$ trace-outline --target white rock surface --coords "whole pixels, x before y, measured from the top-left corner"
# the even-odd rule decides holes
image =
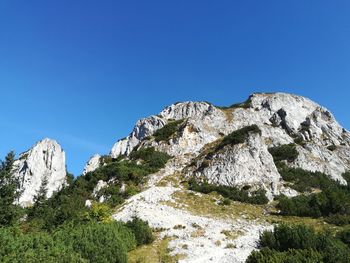
[[[173,255],[186,255],[185,258],[179,261],[183,263],[204,262],[244,263],[252,250],[256,249],[260,233],[267,229],[272,229],[271,225],[241,219],[233,220],[227,220],[195,215],[184,209],[175,208],[164,203],[168,201],[175,202],[171,196],[177,191],[186,191],[186,190],[171,186],[159,187],[154,184],[166,176],[172,174],[177,171],[181,171],[183,164],[182,160],[177,160],[177,162],[169,162],[166,168],[151,176],[148,189],[128,199],[126,204],[113,215],[114,219],[126,222],[136,216],[144,220],[148,221],[151,227],[164,229],[161,234],[160,238],[171,237],[172,239],[169,244],[169,248]],[[229,238],[222,232],[228,230],[234,232],[240,233],[235,240]],[[203,233],[196,235],[191,235],[199,229],[203,229]],[[234,244],[234,247],[227,247],[228,244]],[[220,245],[216,242],[220,240]]]
[[[47,198],[51,197],[54,192],[59,190],[66,182],[66,177],[65,154],[60,145],[56,141],[46,138],[35,145],[28,151],[21,154],[14,164],[14,176],[20,177],[20,186],[23,191],[18,203],[23,206],[28,206],[33,204],[33,199],[42,184],[44,178],[47,178]]]
[[[262,132],[261,139],[251,140],[245,144],[238,146],[239,150],[229,152],[227,156],[222,156],[210,167],[204,171],[203,175],[213,182],[228,184],[249,184],[254,182],[265,187],[270,195],[277,194],[284,185],[266,148],[284,144],[293,143],[295,138],[299,136],[304,139],[305,146],[297,148],[300,154],[297,160],[289,165],[312,171],[317,171],[325,173],[333,179],[346,183],[341,174],[350,169],[350,134],[339,124],[328,110],[314,102],[304,97],[283,93],[274,93],[270,94],[251,94],[246,104],[250,107],[234,107],[227,109],[220,109],[206,102],[189,102],[177,103],[165,108],[160,114],[138,121],[132,133],[126,138],[117,142],[111,150],[111,156],[115,158],[121,154],[129,154],[136,145],[146,146],[152,146],[173,156],[186,156],[189,162],[202,151],[204,146],[235,130],[254,124],[258,125]],[[146,138],[172,120],[180,120],[184,119],[181,129],[167,142],[157,142]],[[331,145],[337,146],[337,150],[332,152],[326,148]],[[283,192],[290,192],[290,189],[283,189]]]
[[[194,175],[200,177],[205,177],[209,183],[222,185],[243,187],[247,185],[254,186],[265,189],[270,199],[275,195],[279,195],[279,185],[281,178],[274,163],[273,159],[262,139],[260,135],[256,133],[251,133],[246,143],[236,145],[232,147],[229,146],[218,152],[209,160],[204,160],[209,162],[205,168],[195,170]],[[198,163],[200,164],[204,161],[203,159]]]
[[[165,108],[159,115],[143,119],[138,121],[133,131],[128,137],[117,142],[113,147],[111,151],[111,156],[114,158],[122,154],[129,154],[135,146],[139,144],[141,140],[151,135],[157,130],[161,128],[171,120],[189,119],[182,132],[182,136],[179,137],[170,142],[171,148],[167,147],[167,152],[171,154],[183,154],[200,150],[204,145],[220,137],[219,132],[224,132],[227,130],[226,125],[226,118],[224,113],[209,103],[203,102],[184,102],[182,103],[177,103]]]
[[[101,156],[99,154],[95,154],[95,155],[90,158],[90,159],[86,164],[83,171],[83,175],[84,175],[89,172],[91,172],[97,169],[100,165],[100,160]]]
[[[145,147],[152,146],[173,156],[164,169],[150,176],[146,190],[130,198],[123,207],[118,210],[113,217],[118,220],[126,221],[136,216],[148,221],[152,227],[165,229],[160,237],[173,237],[169,244],[173,254],[186,254],[185,258],[179,261],[189,263],[198,262],[244,262],[253,249],[256,249],[259,235],[263,230],[272,228],[272,226],[254,221],[248,221],[242,218],[229,220],[220,219],[209,216],[198,216],[188,211],[180,205],[181,209],[170,205],[169,202],[178,202],[171,197],[176,191],[188,191],[171,185],[164,187],[157,186],[157,182],[169,175],[176,174],[203,177],[212,183],[236,186],[250,186],[266,189],[270,200],[274,195],[281,194],[296,196],[298,192],[287,187],[278,172],[272,157],[268,151],[269,147],[292,143],[297,136],[303,138],[304,146],[296,146],[300,156],[289,166],[298,167],[312,171],[320,171],[345,184],[341,174],[350,169],[350,133],[341,127],[328,110],[306,98],[284,93],[252,94],[245,106],[221,109],[205,102],[187,102],[174,104],[166,108],[160,114],[139,121],[130,135],[114,145],[111,154],[114,158],[122,154],[127,156],[136,146]],[[261,134],[250,133],[245,143],[225,147],[210,157],[208,163],[202,166],[209,144],[236,130],[255,123],[261,129]],[[171,121],[185,119],[178,132],[166,142],[157,142],[150,137],[153,133]],[[222,232],[228,229],[235,231],[241,230],[241,234],[234,241],[226,239]],[[198,226],[206,231],[197,236],[190,235]],[[337,148],[332,151],[326,147],[334,144]],[[225,247],[233,242],[234,248]],[[220,240],[219,246],[216,241]]]

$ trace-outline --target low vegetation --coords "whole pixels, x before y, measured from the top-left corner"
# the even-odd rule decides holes
[[[285,163],[279,162],[281,163],[275,163],[282,178],[287,182],[291,182],[290,187],[300,192],[310,192],[314,189],[326,189],[332,186],[338,186],[338,183],[331,179],[326,175],[322,173],[318,172],[312,172],[304,170],[300,168],[296,168],[288,167]]]
[[[275,147],[269,148],[269,151],[271,155],[272,155],[275,162],[279,162],[283,160],[285,160],[289,162],[293,162],[298,156],[298,152],[296,149],[295,144],[285,144],[287,145],[283,145]]]
[[[304,170],[300,168],[292,168],[286,165],[285,161],[290,162],[296,159],[298,155],[294,144],[289,144],[268,149],[273,157],[278,170],[284,181],[288,182],[290,187],[303,194],[292,198],[288,198],[284,196],[279,197],[277,207],[280,211],[280,215],[310,217],[316,218],[325,217],[326,222],[338,225],[350,224],[350,187],[342,185],[337,181],[331,179],[325,174],[318,172],[312,172]],[[344,173],[343,178],[350,182],[350,173]]]
[[[277,263],[310,262],[346,263],[350,261],[350,250],[348,246],[347,239],[348,232],[343,232],[334,237],[332,234],[326,232],[316,233],[312,228],[301,225],[289,226],[283,224],[275,227],[274,231],[266,231],[261,234],[259,243],[262,250],[253,252],[246,261],[248,263],[259,263],[272,262]]]
[[[130,158],[133,160],[142,160],[144,165],[147,165],[149,168],[157,170],[163,168],[167,162],[167,161],[172,157],[167,154],[162,152],[156,151],[154,147],[151,147],[147,148],[143,148],[136,151],[134,151],[130,154]]]
[[[245,101],[240,103],[236,103],[229,106],[215,106],[218,108],[224,110],[238,108],[242,108],[247,109],[251,107],[252,106],[251,104],[251,100],[252,96],[248,96],[250,97]]]
[[[180,126],[183,122],[185,120],[175,120],[173,121],[169,121],[166,125],[159,129],[153,134],[155,141],[159,142],[162,141],[168,141],[178,130]]]
[[[198,183],[194,177],[189,182],[189,189],[195,191],[200,192],[206,194],[214,192],[218,193],[224,197],[231,200],[249,203],[254,204],[266,204],[268,201],[265,191],[261,189],[256,191],[249,192],[248,190],[243,189],[239,189],[235,187],[231,186],[217,185],[209,184],[208,182],[204,182]]]
[[[216,150],[218,150],[226,146],[227,145],[234,145],[242,143],[244,143],[247,139],[249,135],[249,133],[257,133],[261,134],[261,131],[257,125],[250,125],[252,126],[247,126],[237,130],[224,137],[221,142],[217,145]]]
[[[112,212],[108,202],[104,203],[93,202],[90,207],[85,207],[85,201],[92,198],[91,194],[98,180],[107,181],[113,179],[115,188],[114,192],[121,202],[139,188],[147,175],[162,168],[170,157],[151,149],[145,149],[130,160],[109,160],[107,164],[94,171],[76,179],[68,176],[69,185],[53,195],[49,200],[45,200],[45,180],[37,195],[34,199],[36,203],[31,207],[23,209],[13,203],[19,195],[16,189],[19,183],[12,173],[12,168],[14,157],[13,153],[8,154],[5,161],[0,163],[0,220],[0,262],[7,262],[86,262],[107,262],[124,263],[128,262],[128,253],[140,246],[150,244],[154,240],[152,231],[147,222],[135,217],[127,223],[117,222],[111,219]],[[117,191],[123,184],[127,185],[125,191]],[[140,165],[136,162],[141,160]]]

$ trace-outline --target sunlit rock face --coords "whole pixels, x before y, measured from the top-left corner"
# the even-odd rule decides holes
[[[51,197],[54,192],[62,188],[66,182],[66,176],[65,153],[56,141],[49,139],[45,139],[40,141],[29,150],[21,154],[14,164],[14,176],[20,177],[20,188],[22,192],[18,202],[21,206],[29,206],[33,204],[33,200],[46,177],[47,183],[46,187],[47,191],[47,198]]]
[[[212,183],[228,185],[242,186],[246,184],[265,188],[270,197],[279,193],[296,194],[290,189],[286,189],[269,152],[267,148],[285,144],[294,143],[297,139],[302,140],[302,144],[296,146],[300,156],[293,162],[288,164],[293,167],[299,167],[306,170],[323,172],[333,179],[345,184],[341,174],[350,169],[350,133],[341,126],[327,109],[304,97],[283,93],[258,93],[250,95],[246,102],[223,108],[215,106],[206,102],[185,102],[172,104],[158,114],[138,121],[133,130],[127,137],[118,141],[113,147],[110,153],[111,158],[116,158],[121,155],[128,155],[137,147],[154,147],[173,156],[183,156],[189,163],[196,164],[183,172],[189,176],[194,175],[206,178]],[[258,135],[250,135],[245,143],[227,148],[219,153],[215,153],[208,167],[201,167],[201,154],[209,145],[218,141],[232,132],[252,124],[257,125],[262,132]],[[170,137],[168,141],[158,141],[153,138],[155,132],[174,120],[183,120],[175,135]],[[99,164],[95,162],[91,167],[90,171],[97,168]]]
[[[84,175],[89,172],[91,172],[95,170],[99,167],[100,163],[101,156],[99,154],[95,154],[95,155],[90,158],[90,159],[86,164],[83,171],[83,175]]]

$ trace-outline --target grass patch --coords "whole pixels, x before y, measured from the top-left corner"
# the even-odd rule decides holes
[[[168,247],[171,238],[166,238],[162,240],[158,239],[151,244],[150,245],[146,245],[139,247],[132,251],[128,253],[128,262],[131,263],[175,263],[179,260],[185,257],[185,255],[178,255],[174,256],[170,255],[171,250]]]
[[[301,223],[314,228],[318,231],[330,231],[334,233],[342,229],[341,227],[331,224],[326,223],[323,218],[300,217],[294,216],[283,216],[278,214],[276,207],[277,201],[264,205],[255,205],[232,201],[230,205],[222,206],[217,204],[221,198],[217,193],[213,193],[205,195],[197,194],[187,191],[176,191],[172,196],[176,202],[163,202],[167,205],[179,209],[185,210],[195,215],[204,216],[229,220],[235,220],[239,219],[252,220],[259,222],[267,222],[273,224],[279,224],[283,223],[294,224]],[[240,233],[236,233],[236,237],[238,237]],[[200,226],[198,226],[199,230]]]
[[[183,175],[179,173],[176,173],[169,175],[162,178],[156,185],[161,187],[165,187],[169,185],[173,186],[174,187],[180,187],[180,179],[181,179]]]
[[[216,218],[231,219],[244,218],[253,220],[258,219],[263,217],[264,210],[263,206],[254,205],[237,202],[233,202],[229,205],[223,206],[217,204],[221,197],[217,193],[213,193],[205,195],[198,194],[188,191],[176,191],[172,196],[176,202],[165,202],[166,205],[176,208],[180,209],[184,209],[196,215],[204,216],[208,216]]]

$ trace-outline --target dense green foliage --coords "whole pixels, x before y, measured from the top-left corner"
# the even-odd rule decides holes
[[[159,129],[153,134],[155,141],[159,142],[162,141],[166,141],[170,139],[178,130],[180,126],[183,122],[183,120],[176,120],[172,121],[169,121],[166,125]]]
[[[12,170],[15,156],[14,152],[11,152],[6,156],[5,161],[0,161],[0,226],[13,225],[17,221],[21,214],[21,208],[17,205],[14,204],[18,199],[21,193],[17,190],[20,185],[19,179],[13,176]]]
[[[248,263],[260,263],[269,262],[274,263],[297,262],[317,262],[340,263],[350,262],[350,248],[338,238],[334,237],[329,233],[317,233],[311,228],[301,225],[292,226],[280,225],[275,227],[274,231],[264,231],[260,237],[260,245],[262,250],[258,252],[253,252],[246,261]]]
[[[318,172],[312,172],[304,170],[300,168],[292,168],[281,162],[277,162],[276,165],[280,174],[284,180],[291,183],[290,187],[300,192],[309,192],[313,189],[326,189],[330,187],[336,187],[339,185],[336,181],[332,180],[326,175],[322,173]]]
[[[142,220],[138,218],[133,218],[132,221],[127,222],[126,225],[134,234],[135,236],[137,245],[148,244],[153,242],[154,238],[151,230],[147,222]]]
[[[253,251],[245,263],[323,263],[323,259],[322,255],[318,252],[311,249],[304,249],[306,250],[298,249],[290,249],[286,251],[281,252],[281,251],[272,250],[268,248],[264,248],[259,251]]]
[[[151,231],[147,223],[136,218],[132,222],[122,223],[116,222],[104,223],[90,222],[86,224],[69,224],[57,229],[50,233],[41,231],[25,233],[19,228],[12,227],[0,228],[0,261],[3,262],[58,262],[71,263],[69,262],[123,263],[127,263],[127,252],[139,245],[151,242],[153,239]],[[147,236],[150,240],[140,240],[136,241],[135,236],[136,231],[139,236]],[[143,222],[140,228],[140,223],[134,222]],[[129,223],[133,228],[128,227]]]
[[[269,151],[273,157],[274,161],[277,162],[284,160],[291,162],[295,160],[298,156],[298,152],[296,149],[294,144],[285,144],[287,145],[282,145],[270,148],[269,147]]]
[[[207,182],[198,183],[193,177],[189,182],[189,189],[195,191],[207,194],[212,192],[216,192],[226,198],[236,201],[244,202],[254,204],[266,204],[268,201],[265,190],[260,189],[256,191],[250,192],[245,188],[239,189],[235,187],[231,186],[217,185],[210,184]]]
[[[299,168],[291,168],[282,163],[277,163],[278,170],[285,181],[293,183],[289,186],[300,192],[310,192],[314,189],[318,189],[322,191],[313,193],[303,194],[292,198],[282,197],[278,198],[279,202],[277,206],[279,208],[282,215],[306,216],[315,217],[326,217],[327,222],[339,225],[350,224],[350,187],[342,185],[338,182],[330,179],[324,174],[317,172],[311,172],[303,170]],[[344,173],[343,177],[348,180],[348,175]]]
[[[348,228],[346,229],[345,229],[337,233],[337,238],[341,240],[342,242],[346,244],[350,247],[350,229]]]
[[[25,262],[32,263],[55,263],[59,262],[66,263],[88,262],[70,246],[66,246],[65,240],[57,240],[47,233],[43,232],[36,232],[25,234],[18,228],[10,227],[5,228],[0,228],[0,262],[19,263]]]
[[[227,145],[234,145],[238,144],[243,143],[245,142],[249,135],[249,133],[257,133],[261,134],[261,131],[257,125],[250,125],[252,126],[247,126],[232,132],[223,138],[223,139],[217,147],[216,150],[218,150],[226,146]]]
[[[291,198],[281,197],[279,200],[278,208],[281,210],[281,214],[284,215],[309,216],[314,217],[329,216],[333,216],[329,219],[335,220],[334,215],[350,215],[350,195],[349,191],[341,187],[337,188],[333,187],[334,188],[325,189],[321,192],[308,195],[302,195]]]
[[[166,163],[166,162],[172,157],[167,154],[162,152],[156,151],[154,147],[150,147],[148,148],[144,148],[136,150],[138,151],[134,151],[130,154],[130,158],[134,160],[143,160],[143,164],[146,165],[152,169],[160,169],[164,167]]]
[[[136,241],[132,232],[121,223],[115,222],[102,224],[93,222],[88,224],[69,226],[60,229],[53,234],[54,239],[64,242],[67,247],[71,247],[75,251],[81,255],[81,257],[88,260],[88,262],[105,263],[113,262],[114,263],[127,263],[127,252],[135,248],[136,246]]]

